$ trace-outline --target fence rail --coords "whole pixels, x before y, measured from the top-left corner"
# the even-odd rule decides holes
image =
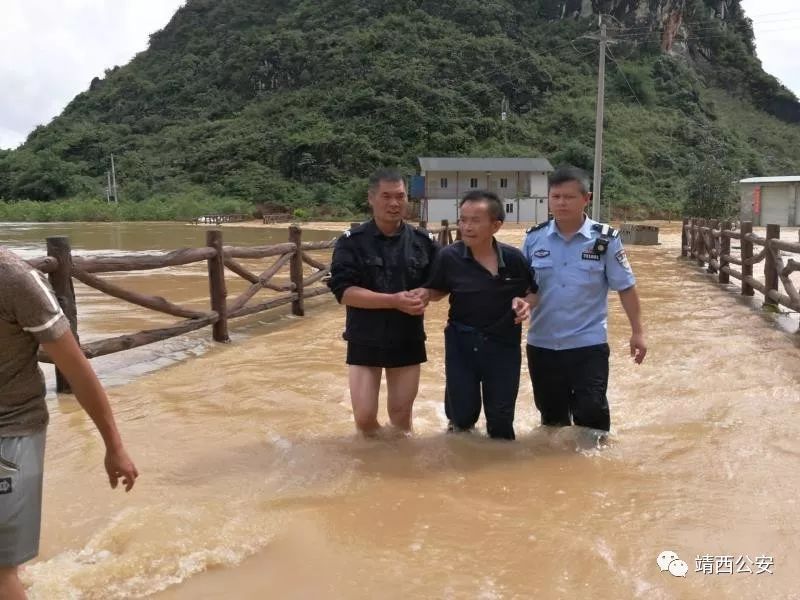
[[[800,253],[800,244],[780,240],[780,226],[771,224],[766,226],[766,238],[752,234],[752,222],[741,222],[739,232],[733,230],[731,222],[711,219],[683,218],[681,256],[696,260],[699,266],[707,266],[707,272],[717,274],[719,283],[730,283],[730,276],[741,282],[741,295],[753,297],[755,289],[765,296],[764,308],[776,310],[779,304],[800,313],[800,295],[794,283],[790,278],[791,274],[800,270],[800,261],[790,258],[784,259],[784,253]],[[753,276],[753,266],[763,261],[765,277],[763,282]],[[731,239],[740,240],[740,253],[738,257],[731,254]],[[754,255],[754,245],[763,248]],[[741,270],[735,269],[731,265],[741,266]]]

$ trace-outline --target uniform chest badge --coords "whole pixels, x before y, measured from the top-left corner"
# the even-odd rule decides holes
[[[600,261],[600,254],[594,252],[588,251],[584,251],[586,252],[582,252],[581,258],[584,260]]]
[[[539,249],[534,252],[534,257],[540,258],[544,258],[550,255],[552,253],[548,250],[544,249]]]

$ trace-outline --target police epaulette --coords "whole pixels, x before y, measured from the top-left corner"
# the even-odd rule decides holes
[[[535,231],[539,230],[545,227],[549,224],[549,220],[544,222],[528,228],[525,232],[526,234]]]
[[[596,223],[592,225],[592,230],[599,232],[603,235],[606,236],[615,238],[619,236],[619,231],[607,224],[601,223]]]
[[[353,234],[363,232],[365,223],[361,223],[361,224],[355,226],[343,232],[343,235],[348,238]]]
[[[416,226],[418,227],[413,228],[414,232],[418,234],[423,236],[432,241],[437,241],[436,235],[430,232],[426,229],[422,227]]]

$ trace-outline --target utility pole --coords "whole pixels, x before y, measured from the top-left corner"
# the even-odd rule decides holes
[[[107,203],[110,203],[111,185],[111,176],[110,171],[107,170],[107,184],[106,191]]]
[[[111,168],[112,186],[114,199],[115,203],[118,203],[117,188],[115,172],[114,158],[112,152],[111,157],[111,164],[112,170]]]
[[[592,219],[596,221],[600,220],[601,185],[602,173],[603,141],[604,99],[605,77],[605,62],[607,42],[608,42],[606,25],[601,22],[599,57],[599,68],[597,93],[594,165],[592,196]]]
[[[505,123],[507,119],[509,110],[509,105],[508,101],[506,97],[504,97],[501,103],[501,117],[503,133],[504,142],[504,146],[507,145],[507,132]]]

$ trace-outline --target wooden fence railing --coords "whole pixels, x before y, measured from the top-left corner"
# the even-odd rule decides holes
[[[791,274],[800,270],[800,262],[792,258],[784,259],[784,253],[800,253],[800,244],[780,240],[780,225],[766,225],[766,237],[762,238],[752,233],[752,222],[741,222],[739,231],[733,231],[730,221],[683,218],[681,257],[694,258],[701,267],[707,265],[707,273],[717,273],[719,283],[729,283],[732,276],[741,282],[741,295],[753,296],[756,289],[765,296],[764,308],[774,309],[781,305],[800,313],[800,297],[797,288],[790,278]],[[764,282],[753,277],[753,266],[764,260]],[[731,255],[731,239],[740,240],[740,257]],[[754,245],[762,249],[754,255]],[[731,265],[741,266],[741,271],[734,269]]]
[[[273,213],[269,214],[262,214],[262,220],[263,224],[270,224],[275,223],[288,222],[292,220],[292,215],[289,213]]]
[[[72,255],[69,238],[63,237],[47,237],[48,256],[27,261],[33,266],[46,273],[74,333],[78,337],[77,310],[73,279],[103,293],[148,309],[185,319],[169,326],[98,340],[81,346],[86,356],[91,358],[122,351],[170,338],[211,325],[215,342],[228,342],[228,320],[291,303],[293,314],[303,316],[304,300],[330,291],[324,286],[313,286],[328,274],[330,265],[311,256],[308,252],[332,248],[336,240],[321,242],[302,242],[302,230],[296,226],[290,226],[288,243],[254,247],[223,246],[222,232],[217,230],[206,231],[206,247],[181,249],[156,255],[134,256],[85,257]],[[210,296],[210,310],[200,310],[176,304],[162,297],[131,291],[96,274],[103,273],[141,271],[191,264],[203,261],[207,262]],[[225,268],[252,284],[237,297],[228,299],[225,277]],[[236,259],[259,259],[274,257],[275,261],[259,274],[253,273]],[[271,281],[278,271],[289,265],[289,285],[277,285]],[[277,291],[281,295],[256,303],[249,302],[262,289]],[[57,372],[57,391],[69,391],[67,383]],[[39,358],[45,362],[52,362],[43,352]],[[306,276],[304,265],[310,265],[312,272]]]
[[[191,220],[191,223],[196,224],[211,224],[218,225],[224,223],[228,223],[246,221],[252,219],[252,215],[244,213],[234,213],[230,214],[212,214],[199,216]]]
[[[220,342],[229,342],[228,321],[291,303],[293,315],[304,316],[304,300],[330,292],[327,287],[318,285],[330,272],[330,263],[315,259],[309,252],[331,249],[337,240],[318,242],[302,242],[302,229],[292,224],[286,243],[252,247],[224,246],[221,230],[206,231],[206,247],[180,249],[156,255],[119,255],[104,257],[85,257],[72,254],[69,237],[47,237],[47,256],[32,259],[27,262],[48,275],[52,287],[77,339],[78,335],[77,307],[73,279],[105,294],[151,310],[185,319],[172,325],[104,339],[80,345],[88,359],[114,353],[171,338],[211,325],[213,340]],[[162,297],[131,291],[96,274],[154,270],[206,261],[210,296],[210,310],[200,310],[176,304]],[[250,283],[249,287],[235,298],[228,298],[225,276],[226,269]],[[274,258],[275,260],[260,274],[256,274],[236,260]],[[453,241],[451,229],[444,220],[441,229],[432,231],[444,245]],[[289,283],[281,285],[271,282],[277,273],[289,265]],[[281,294],[256,303],[249,302],[263,289]],[[69,392],[68,383],[57,370],[57,392]],[[38,357],[44,362],[53,362],[43,351]],[[312,272],[306,275],[304,265],[310,266]]]

